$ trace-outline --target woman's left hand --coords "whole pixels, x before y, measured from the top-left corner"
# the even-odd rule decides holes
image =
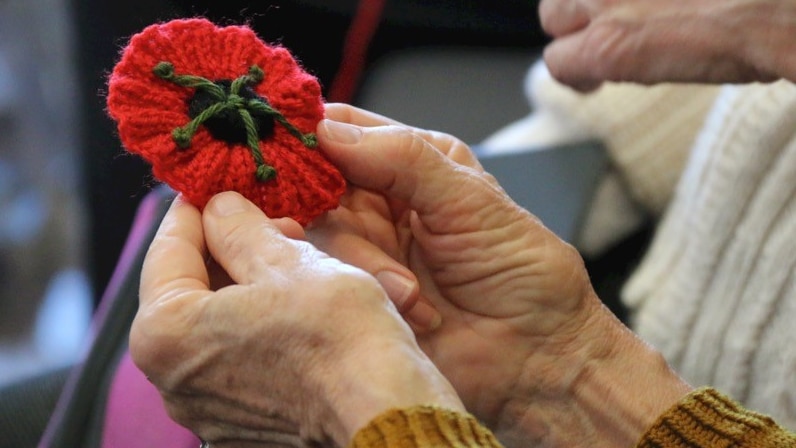
[[[377,415],[393,407],[434,404],[456,410],[464,408],[448,382],[419,348],[411,331],[374,278],[359,269],[330,257],[303,240],[303,229],[292,219],[269,220],[257,207],[236,193],[222,193],[212,198],[202,213],[178,197],[165,217],[144,261],[140,292],[140,305],[130,334],[130,350],[134,361],[160,391],[170,415],[216,448],[267,446],[275,444],[348,444],[356,431]]]

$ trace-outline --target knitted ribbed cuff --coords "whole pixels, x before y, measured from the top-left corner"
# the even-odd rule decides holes
[[[357,432],[348,448],[402,448],[450,446],[480,448],[501,448],[502,446],[491,432],[470,415],[432,406],[416,406],[404,409],[393,409],[381,414]]]
[[[681,447],[696,448],[720,448],[724,447],[747,448],[796,447],[796,435],[780,427],[769,417],[746,409],[734,401],[711,388],[705,387],[696,390],[689,394],[676,405],[660,417],[646,433],[636,448],[677,448]]]

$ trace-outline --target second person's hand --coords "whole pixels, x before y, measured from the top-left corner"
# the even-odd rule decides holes
[[[776,80],[781,77],[796,81],[796,63],[791,54],[793,37],[796,33],[796,0],[667,0],[655,1],[619,0],[541,0],[539,8],[541,25],[554,38],[544,51],[544,58],[553,76],[563,83],[580,90],[592,90],[605,81],[623,81],[650,84],[665,82],[729,83]]]

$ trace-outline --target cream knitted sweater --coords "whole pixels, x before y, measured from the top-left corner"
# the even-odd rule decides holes
[[[796,86],[785,82],[763,85],[709,87],[670,85],[648,88],[626,85],[609,85],[591,95],[578,95],[546,78],[537,76],[530,93],[537,115],[555,111],[556,119],[568,122],[559,128],[576,128],[579,134],[597,136],[604,140],[629,195],[636,204],[653,212],[660,205],[664,211],[651,248],[624,288],[623,299],[632,312],[631,326],[645,339],[660,350],[679,373],[694,386],[711,385],[751,408],[771,415],[783,426],[796,429]],[[673,150],[685,155],[682,176],[677,163],[662,162],[668,144]],[[668,191],[661,179],[676,179]],[[610,209],[610,198],[594,206]],[[653,113],[649,112],[650,101],[657,102]],[[629,108],[636,111],[635,116],[625,113]]]
[[[647,88],[641,86],[608,84],[593,94],[581,95],[555,82],[540,60],[529,71],[524,85],[533,109],[532,115],[506,126],[480,144],[484,151],[493,153],[510,151],[516,148],[541,147],[596,138],[602,140],[613,162],[613,167],[597,190],[595,202],[579,240],[574,242],[585,255],[595,255],[635,229],[647,218],[658,218],[668,204],[694,141],[718,92],[719,87],[688,85],[663,85]]]

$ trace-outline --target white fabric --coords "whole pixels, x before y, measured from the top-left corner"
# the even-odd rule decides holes
[[[569,131],[579,138],[598,137],[606,143],[620,181],[612,193],[596,201],[588,229],[600,244],[584,245],[592,249],[604,247],[637,215],[610,206],[625,197],[650,216],[660,218],[653,244],[623,290],[623,298],[631,311],[631,325],[644,339],[659,349],[680,374],[694,386],[711,385],[731,395],[749,407],[772,415],[780,424],[796,430],[796,86],[786,82],[740,86],[714,86],[664,85],[647,88],[629,85],[608,85],[589,95],[579,95],[553,82],[537,64],[529,76],[529,95],[536,113],[546,119],[526,118],[525,123],[547,123],[565,142]],[[507,139],[524,136],[519,121],[486,142],[499,149],[511,147]],[[614,220],[606,223],[595,218],[608,209]],[[545,143],[555,143],[555,132],[547,132]],[[524,138],[533,138],[534,128],[527,127]]]
[[[722,92],[701,134],[668,213],[659,228],[650,251],[625,288],[624,299],[634,312],[633,327],[646,340],[661,350],[673,366],[693,385],[713,385],[753,408],[773,415],[783,425],[796,430],[796,240],[796,86],[780,81],[772,85],[728,86]]]
[[[481,145],[486,151],[503,152],[524,146],[551,145],[593,139],[602,140],[614,164],[597,190],[595,205],[589,212],[583,233],[575,244],[585,255],[597,255],[634,230],[649,216],[658,217],[667,205],[697,134],[718,91],[718,87],[689,85],[662,85],[650,88],[626,84],[607,84],[589,95],[580,94],[556,82],[542,62],[538,60],[526,75],[525,90],[533,111],[530,116],[510,124],[485,140]]]

